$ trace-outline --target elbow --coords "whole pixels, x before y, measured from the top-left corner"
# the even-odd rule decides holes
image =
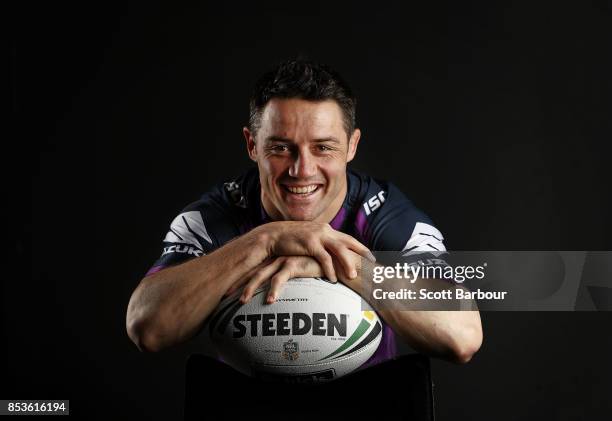
[[[127,334],[130,339],[137,347],[142,352],[157,352],[163,349],[162,342],[160,339],[160,335],[154,330],[152,323],[136,311],[130,306],[126,316],[126,328]]]
[[[131,340],[141,352],[159,352],[162,348],[157,336],[139,322],[137,321],[126,323],[127,334]]]
[[[451,348],[451,360],[458,364],[465,364],[471,361],[473,357],[478,351],[482,345],[483,337],[480,321],[472,327],[467,328],[459,335],[455,339]]]
[[[478,351],[479,347],[475,347],[470,345],[466,345],[456,348],[453,352],[452,361],[458,364],[466,364],[471,361],[476,352]]]

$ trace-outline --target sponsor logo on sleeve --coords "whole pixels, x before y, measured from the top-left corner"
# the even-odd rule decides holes
[[[166,247],[164,247],[163,251],[162,256],[172,253],[184,253],[188,255],[192,255],[196,257],[202,256],[204,253],[203,251],[193,247],[193,246],[182,244],[176,244],[178,245],[173,245]]]
[[[384,191],[380,191],[374,196],[373,196],[366,201],[363,205],[366,215],[367,216],[368,216],[373,212],[375,211],[384,203],[385,199],[384,195],[385,193]]]
[[[212,240],[205,227],[200,211],[192,211],[182,213],[175,218],[171,224],[170,229],[164,239],[164,243],[175,243],[165,247],[162,255],[173,253],[183,253],[195,256],[200,256],[204,254],[204,244],[208,243],[212,245]]]

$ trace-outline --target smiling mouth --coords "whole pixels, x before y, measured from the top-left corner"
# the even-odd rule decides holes
[[[312,184],[314,185],[302,186],[294,186],[282,185],[285,191],[286,191],[293,194],[303,196],[307,196],[315,193],[319,189],[320,185],[316,184]]]

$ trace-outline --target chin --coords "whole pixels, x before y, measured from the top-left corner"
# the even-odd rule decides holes
[[[289,216],[288,220],[293,221],[311,221],[315,218],[310,217],[310,215],[300,213],[298,214],[289,214]]]
[[[288,218],[288,220],[297,221],[312,221],[316,218],[315,217],[313,212],[305,211],[289,211],[287,212]]]

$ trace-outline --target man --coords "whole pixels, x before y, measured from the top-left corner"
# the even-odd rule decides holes
[[[361,274],[363,258],[374,260],[370,250],[423,252],[444,251],[443,237],[428,218],[420,211],[393,185],[347,169],[347,164],[355,157],[361,134],[355,123],[355,99],[345,82],[331,68],[306,61],[296,60],[282,63],[258,82],[251,99],[249,125],[243,129],[249,156],[258,168],[205,194],[175,218],[164,240],[164,252],[133,293],[128,307],[126,324],[129,336],[142,351],[156,351],[186,340],[196,334],[223,297],[242,288],[241,301],[247,302],[259,286],[269,281],[268,303],[274,302],[283,284],[292,277],[326,277],[332,282],[340,281],[364,296]],[[383,340],[374,359],[380,361],[394,356],[396,334],[418,351],[457,362],[468,362],[483,341],[478,311],[401,311],[382,309],[378,312],[386,324]]]

